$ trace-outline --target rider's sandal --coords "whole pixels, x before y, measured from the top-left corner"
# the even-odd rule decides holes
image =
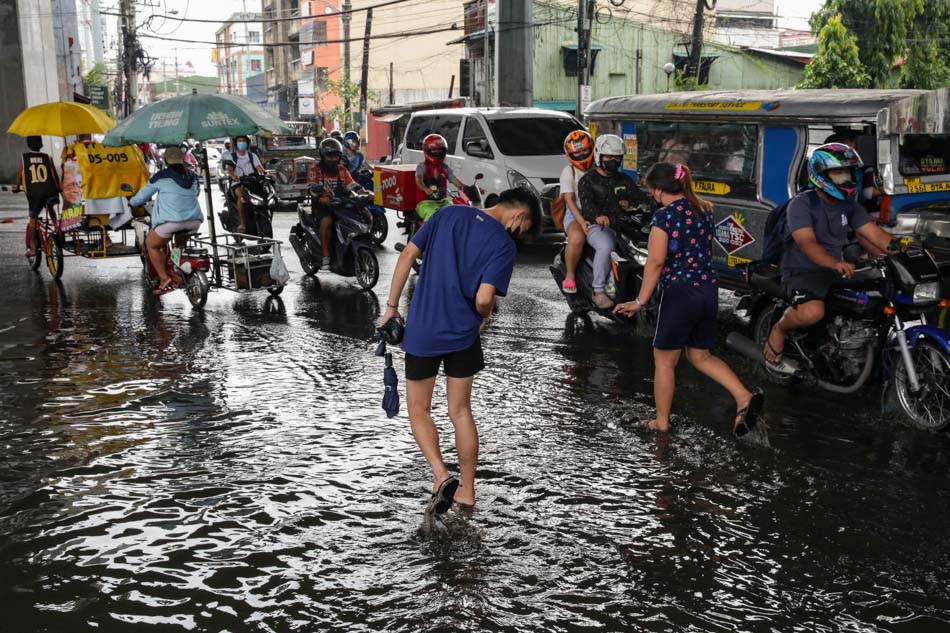
[[[153,291],[153,295],[160,296],[171,292],[180,288],[182,286],[174,281],[170,281],[170,282],[154,290]]]
[[[577,286],[575,281],[571,280],[565,279],[562,285],[562,291],[566,294],[577,294]]]
[[[784,350],[780,351],[775,349],[775,348],[767,337],[766,341],[766,345],[771,353],[775,356],[775,360],[772,361],[765,357],[765,362],[770,365],[776,366],[781,364],[784,354]]]
[[[734,427],[734,433],[737,438],[742,438],[753,430],[759,422],[764,404],[764,394],[761,390],[757,390],[753,395],[748,405],[737,412],[736,423]]]

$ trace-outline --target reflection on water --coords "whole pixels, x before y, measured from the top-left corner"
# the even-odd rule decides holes
[[[368,345],[381,300],[329,275],[297,280],[278,301],[259,295],[213,296],[205,313],[194,314],[182,299],[156,301],[121,275],[101,281],[68,276],[62,286],[24,276],[17,287],[24,300],[22,313],[3,312],[0,406],[0,600],[7,630],[101,630],[318,631],[548,631],[946,631],[950,626],[950,558],[945,524],[950,515],[947,436],[920,433],[877,418],[873,401],[769,390],[770,451],[737,446],[730,434],[732,402],[684,364],[680,370],[673,432],[668,436],[640,433],[633,422],[652,411],[652,371],[649,337],[603,322],[565,324],[563,303],[543,277],[542,257],[530,252],[484,343],[489,366],[476,383],[474,411],[481,428],[480,498],[471,519],[449,516],[443,525],[421,532],[430,476],[409,433],[405,413],[389,421],[380,409],[382,367]],[[433,412],[440,425],[448,426],[441,386]]]

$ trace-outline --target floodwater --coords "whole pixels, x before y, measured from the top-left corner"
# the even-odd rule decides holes
[[[478,508],[472,518],[449,517],[446,528],[420,534],[431,481],[410,434],[405,412],[390,421],[380,410],[383,365],[367,345],[395,262],[393,234],[380,254],[383,273],[376,295],[363,293],[332,274],[304,280],[290,246],[284,250],[294,278],[279,303],[254,295],[214,292],[203,313],[194,313],[181,292],[156,301],[143,290],[136,258],[98,262],[69,258],[61,285],[28,271],[21,254],[23,219],[0,226],[0,268],[7,289],[0,311],[0,630],[19,631],[889,631],[950,631],[950,442],[947,434],[922,433],[880,414],[877,390],[848,398],[767,388],[770,448],[739,446],[729,433],[732,408],[725,393],[684,366],[675,404],[675,430],[666,438],[639,432],[634,421],[652,412],[650,338],[596,319],[592,327],[571,322],[546,268],[556,249],[551,243],[523,251],[511,291],[484,342],[489,366],[476,382],[474,408],[481,432]],[[450,429],[438,391],[434,410],[451,463]],[[285,237],[294,218],[281,215],[276,235]],[[750,367],[739,363],[742,376],[754,381]]]

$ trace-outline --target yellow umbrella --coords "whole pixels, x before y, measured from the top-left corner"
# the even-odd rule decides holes
[[[112,118],[94,106],[75,102],[53,102],[29,108],[20,113],[10,126],[7,131],[24,137],[41,135],[61,137],[83,134],[104,133],[115,127],[116,123]]]

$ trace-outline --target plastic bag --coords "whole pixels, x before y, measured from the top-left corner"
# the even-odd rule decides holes
[[[274,282],[279,286],[283,286],[289,281],[290,277],[289,271],[286,267],[279,251],[275,251],[273,257],[269,273]]]

